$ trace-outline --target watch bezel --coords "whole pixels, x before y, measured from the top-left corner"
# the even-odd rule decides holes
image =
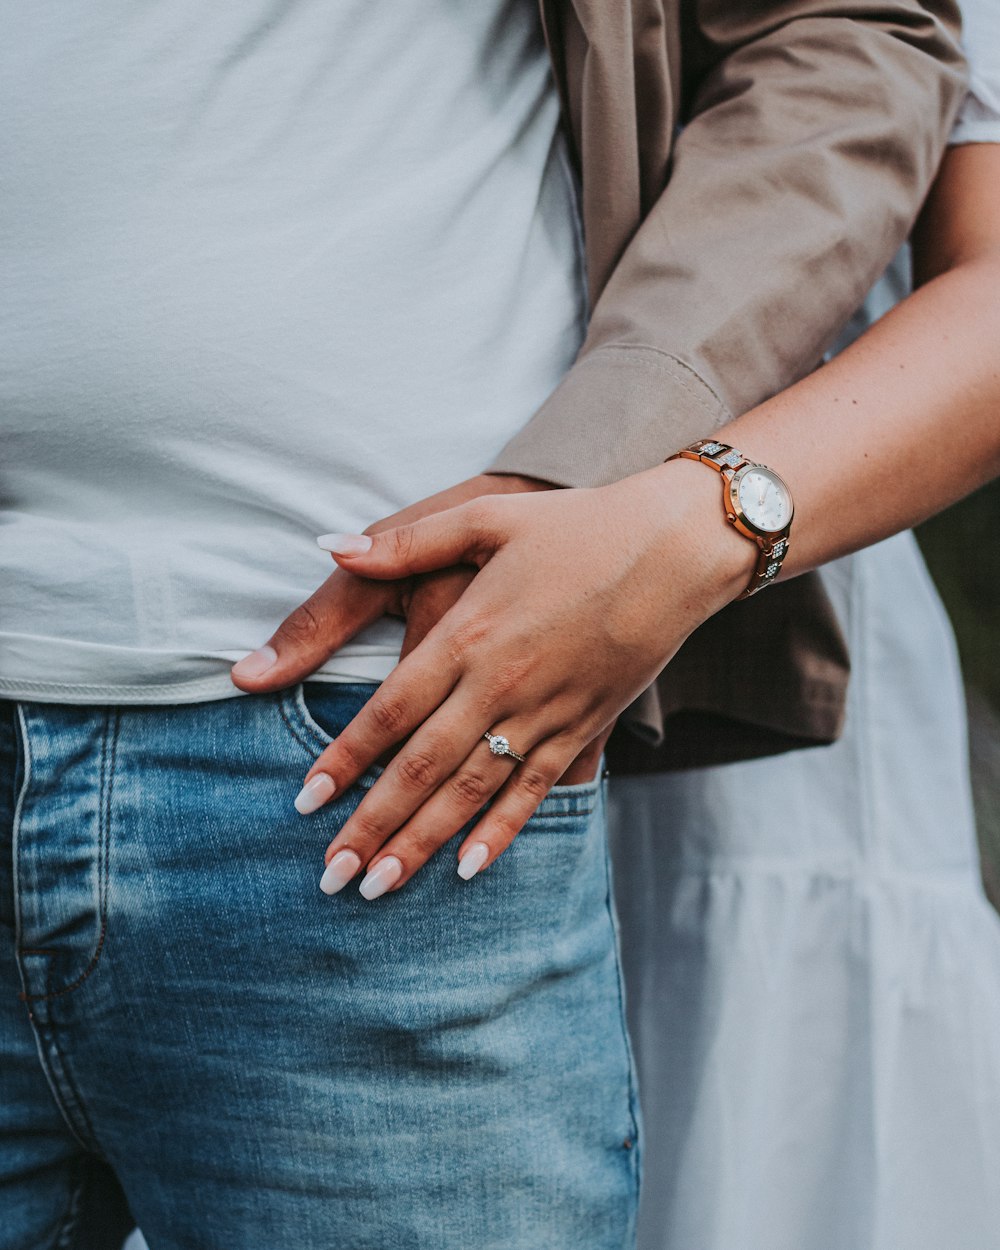
[[[781,476],[767,466],[749,462],[740,467],[729,479],[727,497],[729,504],[728,512],[733,523],[750,537],[766,539],[776,539],[787,533],[794,518],[794,504],[791,492],[787,484]],[[764,471],[771,477],[777,481],[785,492],[791,510],[785,523],[777,529],[765,529],[753,522],[743,511],[739,496],[739,487],[744,476],[753,470]]]

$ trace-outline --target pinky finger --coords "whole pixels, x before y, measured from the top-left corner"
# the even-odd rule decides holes
[[[507,849],[565,770],[579,749],[564,740],[553,738],[535,748],[527,762],[519,766],[458,850],[458,875],[466,881],[492,863]]]

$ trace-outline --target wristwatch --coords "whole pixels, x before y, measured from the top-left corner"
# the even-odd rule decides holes
[[[747,598],[770,584],[776,579],[789,546],[789,533],[794,510],[789,488],[774,471],[749,459],[731,446],[704,438],[672,456],[667,460],[682,458],[700,461],[718,471],[723,477],[723,501],[728,520],[736,530],[757,544],[760,550],[758,561],[749,584],[738,598]]]

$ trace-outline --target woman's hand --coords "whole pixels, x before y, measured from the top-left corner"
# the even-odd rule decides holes
[[[402,656],[409,653],[443,614],[460,597],[474,574],[468,566],[436,571],[423,576],[404,575],[394,580],[373,581],[337,568],[310,597],[290,614],[266,644],[234,665],[231,674],[234,685],[249,693],[259,693],[284,688],[308,677],[361,630],[386,614],[406,620]],[[373,535],[459,505],[487,494],[531,492],[554,489],[550,483],[516,475],[481,474],[434,494],[369,527],[364,535]]]
[[[469,877],[501,854],[581,749],[602,736],[620,712],[652,681],[692,630],[742,590],[754,565],[755,548],[725,525],[717,477],[691,462],[676,461],[603,488],[488,497],[372,536],[338,536],[329,544],[341,568],[366,578],[393,581],[464,563],[479,570],[465,593],[400,664],[310,770],[297,806],[310,811],[348,787],[392,746],[404,744],[327,850],[323,887],[333,893],[367,865],[362,891],[368,898],[399,887],[494,796],[495,800],[459,849],[460,875]],[[527,763],[492,754],[485,732],[504,736]]]

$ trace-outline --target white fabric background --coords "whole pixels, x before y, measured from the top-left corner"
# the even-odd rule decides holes
[[[752,762],[656,777],[612,780],[610,812],[630,1025],[637,1056],[645,1129],[639,1250],[995,1250],[1000,1242],[1000,923],[982,894],[967,775],[964,705],[951,630],[911,535],[906,533],[823,570],[847,629],[853,665],[845,736],[837,744]]]

